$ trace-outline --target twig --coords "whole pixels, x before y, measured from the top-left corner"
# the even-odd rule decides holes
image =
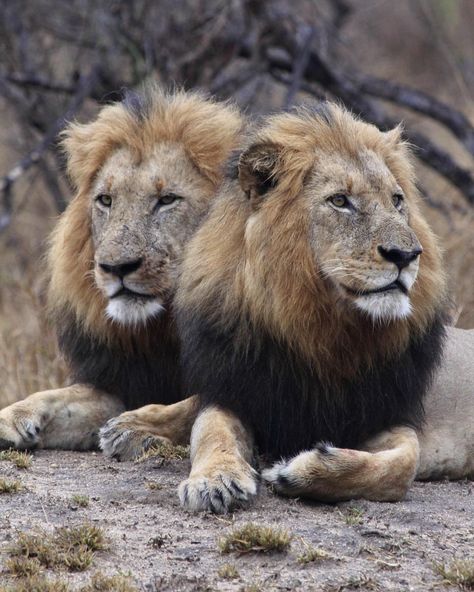
[[[394,119],[387,116],[384,111],[364,96],[353,79],[360,79],[355,75],[348,75],[331,67],[312,47],[304,75],[306,80],[316,83],[344,102],[350,109],[384,130],[394,127],[397,123]],[[442,175],[460,190],[470,204],[474,204],[474,178],[471,172],[456,163],[450,155],[421,133],[408,130],[405,134],[408,140],[418,147],[418,158]],[[266,55],[270,72],[273,76],[276,69],[292,73],[294,60],[301,53],[301,49],[295,36],[286,23],[281,24],[281,19],[272,23],[272,39],[277,42],[277,47],[267,48]],[[282,46],[287,52],[278,51]]]
[[[25,87],[38,88],[42,90],[60,93],[70,94],[74,94],[76,88],[72,86],[59,84],[33,75],[27,76],[19,74],[5,74],[4,77],[6,81],[21,87]]]
[[[300,28],[301,44],[300,50],[298,55],[294,62],[292,70],[292,78],[284,103],[284,109],[289,109],[293,103],[296,96],[301,87],[302,80],[308,65],[308,61],[310,56],[311,44],[314,37],[315,31],[314,27],[305,26]]]
[[[427,116],[441,123],[451,131],[463,144],[470,153],[474,155],[474,127],[462,113],[453,109],[446,104],[420,91],[388,81],[364,76],[357,79],[353,78],[352,81],[362,93],[390,101]]]
[[[34,148],[11,169],[9,173],[0,179],[0,195],[2,196],[5,209],[5,214],[8,218],[7,222],[4,221],[3,229],[7,225],[11,216],[12,208],[12,204],[11,191],[14,184],[21,176],[41,159],[43,155],[59,132],[63,129],[67,122],[73,117],[89,94],[98,80],[99,69],[96,65],[87,76],[82,77],[79,81],[77,91],[64,114],[53,123],[37,146]]]

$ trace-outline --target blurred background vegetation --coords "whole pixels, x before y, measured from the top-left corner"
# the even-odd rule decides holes
[[[0,4],[0,304],[0,365],[5,393],[13,398],[63,382],[64,370],[43,312],[42,259],[49,231],[72,195],[64,170],[64,162],[55,139],[68,120],[88,121],[103,104],[119,99],[124,88],[133,87],[150,78],[166,83],[203,88],[222,98],[232,98],[251,115],[291,106],[309,97],[338,99],[365,118],[386,129],[403,120],[407,138],[417,146],[417,166],[425,213],[444,245],[453,303],[453,322],[462,327],[474,327],[474,35],[474,1],[465,0],[186,0],[3,0]]]

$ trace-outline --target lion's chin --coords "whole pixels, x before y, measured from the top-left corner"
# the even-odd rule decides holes
[[[400,292],[392,292],[371,294],[358,297],[353,300],[356,307],[370,316],[374,321],[381,322],[387,322],[406,318],[412,313],[412,307],[410,301],[409,296]]]
[[[123,325],[132,326],[136,326],[143,325],[152,318],[162,314],[165,310],[158,298],[153,300],[145,299],[117,298],[108,302],[106,310],[106,316],[110,319]]]

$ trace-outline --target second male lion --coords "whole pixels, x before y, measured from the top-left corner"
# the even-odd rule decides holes
[[[123,102],[103,108],[94,122],[85,125],[71,124],[64,135],[69,174],[78,191],[53,232],[49,253],[49,308],[57,330],[60,348],[70,368],[72,384],[64,388],[36,393],[0,411],[0,447],[28,448],[33,446],[54,448],[87,449],[97,445],[98,430],[106,420],[124,410],[148,403],[171,403],[183,398],[178,369],[179,348],[175,332],[171,303],[184,248],[203,218],[221,180],[222,166],[239,141],[243,121],[236,108],[209,100],[197,93],[166,92],[151,86],[142,95],[128,94]],[[130,442],[123,437],[105,443],[108,452],[125,454]]]
[[[285,493],[328,500],[362,497],[379,500],[400,500],[416,474],[419,452],[416,430],[422,425],[424,397],[442,357],[445,283],[438,244],[420,212],[409,152],[396,130],[385,134],[333,104],[270,117],[240,157],[238,176],[223,188],[212,212],[189,245],[177,297],[183,364],[190,390],[199,394],[201,411],[193,427],[191,439],[192,470],[189,479],[180,485],[180,500],[187,509],[225,511],[255,495],[257,483],[252,460],[253,445],[271,457],[293,457],[264,473],[264,477]],[[373,437],[369,451],[362,453],[346,449],[360,447]]]

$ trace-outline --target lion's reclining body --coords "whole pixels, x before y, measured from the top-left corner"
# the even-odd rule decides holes
[[[453,479],[474,478],[474,330],[465,330],[448,327],[443,360],[436,374],[434,382],[425,399],[425,421],[418,433],[420,448],[420,460],[416,479],[435,479],[448,478]]]
[[[396,130],[386,135],[334,105],[270,117],[254,136],[251,146],[239,157],[238,180],[229,180],[207,219],[189,245],[177,295],[177,303],[183,365],[189,390],[199,393],[202,409],[194,426],[191,441],[193,464],[190,478],[180,486],[180,499],[187,508],[223,511],[255,494],[250,442],[269,455],[287,457],[300,450],[310,449],[263,472],[263,477],[282,493],[331,500],[363,496],[370,499],[393,500],[402,497],[416,473],[419,450],[416,430],[422,427],[422,401],[440,362],[444,332],[445,283],[438,244],[421,213],[409,152]],[[346,449],[354,446],[366,446],[365,452]]]
[[[168,93],[153,85],[140,94],[128,93],[122,103],[104,107],[93,122],[84,125],[71,123],[62,138],[68,159],[68,171],[77,191],[52,234],[48,256],[48,305],[59,339],[59,345],[70,370],[71,386],[35,394],[2,410],[0,414],[0,448],[11,446],[25,448],[33,446],[87,449],[98,444],[98,430],[107,420],[123,411],[148,403],[171,403],[183,398],[179,367],[179,349],[172,309],[172,301],[185,246],[207,212],[222,177],[224,163],[239,141],[243,121],[236,107],[214,101],[199,94],[180,91]]]

